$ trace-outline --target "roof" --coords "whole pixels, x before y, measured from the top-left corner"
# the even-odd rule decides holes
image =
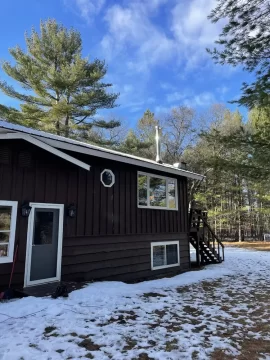
[[[56,135],[15,124],[0,120],[0,139],[8,139],[20,138],[30,142],[65,159],[66,160],[77,164],[77,165],[89,170],[90,166],[66,154],[62,150],[68,150],[77,153],[81,153],[125,163],[131,164],[150,169],[158,170],[166,173],[178,175],[197,180],[201,180],[205,177],[203,175],[194,173],[186,170],[177,168],[173,165],[164,163],[160,164],[155,161],[120,152],[75,140]]]

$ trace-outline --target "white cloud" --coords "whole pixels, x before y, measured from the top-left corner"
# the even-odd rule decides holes
[[[64,2],[65,6],[69,7],[85,20],[88,24],[92,22],[94,17],[100,13],[104,6],[106,0],[64,0]]]
[[[165,1],[157,0],[150,2],[137,1],[133,0],[128,3],[128,6],[124,7],[119,5],[115,5],[108,9],[105,18],[109,31],[104,37],[101,43],[103,49],[107,57],[111,58],[117,55],[132,52],[132,59],[127,62],[128,68],[132,71],[145,72],[150,65],[161,64],[172,58],[175,51],[175,42],[171,39],[167,37],[165,33],[153,24],[150,19],[153,9],[157,10]]]
[[[216,101],[216,99],[213,93],[205,91],[205,92],[200,93],[190,97],[184,100],[184,105],[188,106],[201,107],[205,107],[214,104]]]
[[[190,106],[195,107],[201,107],[208,106],[216,102],[216,98],[212,92],[206,91],[197,94],[191,89],[183,89],[182,91],[178,91],[166,94],[166,99],[167,103],[174,103],[174,104]]]
[[[216,89],[218,93],[222,94],[220,95],[225,95],[229,90],[229,88],[224,85],[220,87],[219,87]]]
[[[214,43],[222,29],[223,23],[212,24],[207,16],[216,4],[216,0],[192,0],[190,1],[178,0],[171,2],[167,0],[154,0],[150,1],[140,0],[131,0],[123,5],[116,4],[108,8],[104,19],[109,29],[102,39],[101,45],[106,57],[110,59],[120,55],[129,56],[129,60],[125,63],[130,71],[145,72],[154,65],[161,65],[168,63],[173,60],[176,68],[182,65],[181,72],[188,71],[199,66],[206,62],[213,64],[211,57],[206,52],[205,48],[214,44]],[[163,18],[168,15],[166,24],[161,28],[155,17],[160,12]],[[162,11],[165,3],[169,7],[170,12]]]
[[[167,94],[166,98],[167,102],[177,102],[182,101],[182,100],[187,98],[188,95],[186,91],[180,92],[177,91],[172,93]],[[190,93],[190,92],[191,91],[187,92]]]
[[[224,96],[227,91],[225,85],[215,89],[216,98],[212,92],[207,90],[196,93],[190,82],[192,73],[195,85],[199,76],[204,77],[206,71],[216,72],[218,67],[213,62],[210,56],[204,48],[213,46],[223,26],[222,22],[213,25],[206,17],[216,5],[216,0],[136,0],[108,1],[105,8],[105,0],[62,0],[73,4],[79,11],[80,16],[90,23],[94,16],[98,15],[103,22],[103,37],[97,50],[98,57],[105,58],[113,78],[108,82],[119,85],[114,86],[113,90],[120,93],[119,103],[121,107],[131,112],[143,111],[146,107],[156,106],[155,112],[162,112],[180,104],[197,107],[208,106]],[[150,96],[155,93],[157,87],[165,92],[161,103]],[[151,84],[155,89],[149,88],[151,75],[155,68],[156,84]],[[165,75],[158,76],[156,71],[164,71]],[[228,72],[226,67],[225,76]]]
[[[185,65],[188,70],[199,66],[203,61],[208,60],[212,62],[211,58],[206,52],[206,47],[212,47],[222,29],[224,22],[220,22],[216,24],[211,23],[207,17],[216,4],[216,0],[194,0],[189,2],[180,1],[172,10],[172,21],[171,30],[178,45],[178,48],[181,54],[182,60],[184,60]]]
[[[161,88],[165,90],[174,90],[176,89],[175,86],[170,83],[166,82],[161,82],[160,85]]]
[[[171,111],[174,106],[170,106],[168,107],[159,105],[154,108],[154,113],[157,117],[168,113]]]

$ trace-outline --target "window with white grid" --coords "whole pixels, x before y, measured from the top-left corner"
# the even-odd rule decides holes
[[[13,261],[14,246],[15,240],[16,223],[17,211],[17,202],[13,201],[0,201],[0,263],[8,263]]]

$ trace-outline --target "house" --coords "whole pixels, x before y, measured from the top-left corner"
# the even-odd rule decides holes
[[[112,280],[132,281],[184,272],[190,269],[187,178],[201,180],[203,176],[174,166],[145,159],[20,126],[0,121],[0,288],[4,288],[8,285],[11,272],[14,264],[13,286],[22,288],[61,280],[65,281]]]

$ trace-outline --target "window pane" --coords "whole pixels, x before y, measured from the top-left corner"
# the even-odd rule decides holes
[[[174,244],[170,245],[166,245],[167,264],[168,265],[170,265],[178,263],[178,257],[177,244]]]
[[[8,256],[8,245],[0,245],[0,257],[4,257]]]
[[[138,187],[139,201],[139,205],[146,206],[147,206],[147,176],[143,175],[138,175]]]
[[[35,224],[33,242],[34,245],[39,245],[52,244],[53,231],[54,217],[54,212],[50,211],[48,211],[36,210],[35,215]]]
[[[9,238],[10,234],[9,232],[0,232],[0,243],[7,243],[9,242]]]
[[[176,185],[174,180],[168,180],[168,193],[169,199],[168,204],[169,208],[174,209],[176,208],[176,192],[175,185]]]
[[[150,204],[151,206],[166,207],[166,179],[158,178],[154,177],[150,177]]]
[[[153,267],[156,267],[165,265],[165,246],[161,245],[163,246],[154,246],[153,249]]]
[[[102,180],[104,184],[108,186],[112,184],[113,180],[113,176],[111,172],[109,171],[104,171],[102,175]]]
[[[10,230],[11,218],[11,214],[12,208],[9,206],[0,206],[0,230]]]

